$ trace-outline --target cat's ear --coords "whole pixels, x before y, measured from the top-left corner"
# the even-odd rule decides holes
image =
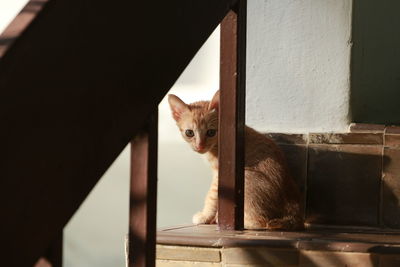
[[[175,95],[171,94],[168,95],[168,100],[172,113],[172,115],[175,120],[176,121],[180,120],[182,113],[188,110],[189,109],[188,105],[183,102],[180,98]]]
[[[210,111],[214,109],[217,110],[219,109],[219,104],[220,94],[220,90],[218,90],[214,95],[209,105],[208,110],[210,110]]]

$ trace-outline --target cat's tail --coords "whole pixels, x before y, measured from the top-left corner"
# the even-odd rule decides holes
[[[304,215],[302,211],[303,209],[301,204],[300,203],[299,205],[300,201],[295,201],[297,202],[288,202],[285,208],[284,216],[279,218],[272,218],[265,223],[267,223],[266,228],[270,230],[304,230],[305,226]]]
[[[293,216],[286,216],[282,218],[277,218],[269,220],[266,227],[269,230],[304,230],[305,227],[304,220],[300,218]]]

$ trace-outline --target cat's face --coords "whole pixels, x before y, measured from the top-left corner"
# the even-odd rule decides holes
[[[206,101],[202,101],[189,104],[185,103],[175,95],[169,95],[168,99],[171,109],[173,117],[177,123],[177,125],[185,141],[188,142],[192,149],[197,152],[203,154],[217,147],[218,141],[217,130],[218,132],[218,109],[217,111],[219,97],[217,96],[218,100],[213,98],[212,102]]]

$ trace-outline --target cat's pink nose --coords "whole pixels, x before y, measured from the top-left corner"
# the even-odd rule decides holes
[[[199,150],[204,150],[205,146],[206,145],[200,144],[196,146],[196,149]]]

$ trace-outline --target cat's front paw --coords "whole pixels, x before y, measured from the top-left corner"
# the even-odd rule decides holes
[[[216,215],[207,215],[202,212],[198,212],[193,216],[192,220],[193,224],[210,224],[213,220],[215,216]]]

